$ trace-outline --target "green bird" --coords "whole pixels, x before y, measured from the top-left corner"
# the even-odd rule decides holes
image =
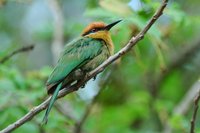
[[[122,20],[119,20],[107,25],[105,23],[101,22],[94,22],[88,25],[83,31],[83,32],[80,37],[76,39],[68,44],[66,44],[59,60],[53,71],[49,77],[46,84],[47,86],[47,90],[48,94],[52,95],[47,109],[46,110],[45,115],[43,119],[43,123],[47,124],[49,113],[55,101],[60,90],[75,81],[80,80],[81,76],[80,77],[80,72],[85,74],[95,69],[114,53],[114,47],[109,31],[112,27],[121,21]]]

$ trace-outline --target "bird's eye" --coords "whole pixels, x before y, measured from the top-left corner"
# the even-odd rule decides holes
[[[92,33],[97,31],[95,30],[97,29],[92,29],[91,31]]]

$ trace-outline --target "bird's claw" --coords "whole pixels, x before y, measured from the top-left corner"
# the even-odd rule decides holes
[[[85,84],[81,86],[81,88],[85,88]]]
[[[93,81],[96,80],[96,76],[94,76],[93,79]]]

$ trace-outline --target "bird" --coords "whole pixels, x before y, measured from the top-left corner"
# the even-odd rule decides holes
[[[83,31],[80,37],[79,37],[75,39],[71,42],[65,45],[60,57],[55,67],[49,77],[46,83],[47,93],[52,96],[51,97],[43,119],[43,123],[46,124],[48,120],[48,116],[53,105],[56,100],[57,97],[60,90],[73,83],[73,82],[81,80],[82,76],[85,75],[96,68],[112,55],[113,55],[114,51],[114,47],[113,42],[111,38],[110,32],[110,29],[122,20],[118,20],[114,22],[107,25],[103,22],[93,22],[86,27]]]

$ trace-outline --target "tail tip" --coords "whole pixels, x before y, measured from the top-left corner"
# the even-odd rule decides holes
[[[48,121],[48,119],[49,118],[45,117],[44,118],[42,121],[41,125],[46,125]]]

